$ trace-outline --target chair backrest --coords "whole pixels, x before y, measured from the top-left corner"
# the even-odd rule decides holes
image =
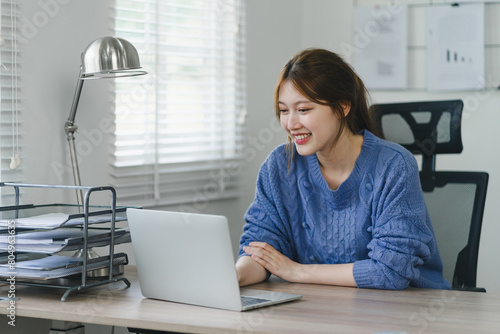
[[[476,288],[477,264],[482,221],[488,180],[488,174],[483,172],[441,172],[437,171],[420,178],[431,183],[435,186],[432,190],[424,191],[424,196],[434,229],[443,264],[443,275],[452,285],[454,289]]]
[[[431,171],[435,170],[435,154],[461,153],[463,149],[461,134],[461,120],[463,105],[462,100],[449,100],[447,101],[430,101],[383,104],[379,104],[372,107],[378,125],[386,139],[402,145],[414,154],[422,155],[422,171]]]
[[[372,107],[379,128],[386,139],[400,144],[416,155],[422,155],[422,168],[420,172],[420,178],[425,199],[434,229],[443,265],[443,276],[452,283],[453,288],[484,291],[476,287],[477,263],[482,221],[488,181],[488,174],[484,172],[469,172],[463,171],[451,172],[435,170],[436,154],[461,153],[463,148],[461,137],[461,118],[463,103],[458,99],[448,101],[433,101],[402,103],[379,104]]]

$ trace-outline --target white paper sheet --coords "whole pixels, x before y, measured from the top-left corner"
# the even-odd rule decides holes
[[[491,3],[498,2],[498,0],[447,0],[447,2],[453,4],[470,3],[474,2],[477,3]]]
[[[354,26],[353,53],[352,62],[355,70],[369,89],[407,89],[407,61],[408,57],[407,42],[408,17],[406,5],[397,6],[380,6],[358,7],[354,9]]]
[[[16,229],[17,228],[53,229],[63,226],[69,227],[70,226],[76,226],[84,224],[84,218],[79,215],[71,215],[63,213],[52,213],[48,214],[44,214],[30,217],[13,219],[0,219],[0,227],[8,227],[10,222],[14,221]],[[106,214],[102,215],[90,215],[88,218],[88,224],[96,224],[110,221],[112,215]],[[115,215],[115,222],[126,220],[126,216],[121,216]]]
[[[458,6],[432,6],[427,8],[427,91],[474,90],[485,88],[484,77],[484,4],[462,4]]]

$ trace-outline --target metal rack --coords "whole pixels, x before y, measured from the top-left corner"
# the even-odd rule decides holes
[[[58,185],[28,184],[18,183],[1,182],[0,187],[13,187],[14,191],[14,206],[0,207],[1,212],[9,211],[13,216],[11,220],[15,222],[19,217],[19,212],[26,209],[31,209],[39,207],[49,207],[52,205],[45,205],[37,206],[30,204],[20,204],[20,188],[70,189],[78,191],[85,192],[83,206],[77,205],[69,205],[78,209],[79,213],[70,216],[73,218],[83,219],[83,223],[78,225],[82,227],[83,243],[81,252],[82,254],[82,260],[81,279],[72,277],[66,277],[55,280],[55,284],[48,283],[35,279],[26,279],[16,280],[16,284],[30,285],[35,286],[42,286],[66,289],[60,301],[65,301],[69,294],[74,291],[79,291],[90,288],[115,282],[122,281],[129,287],[131,283],[124,277],[114,277],[116,267],[117,263],[121,265],[129,263],[126,254],[114,254],[115,240],[115,232],[117,211],[125,212],[125,208],[117,209],[116,204],[116,192],[114,188],[110,186],[80,186]],[[103,222],[110,223],[109,254],[98,259],[107,264],[107,277],[102,277],[96,278],[90,277],[89,272],[103,267],[96,268],[94,261],[88,258],[89,218],[98,215],[109,216],[109,220],[101,221]],[[109,207],[95,206],[90,206],[90,196],[96,192],[109,192],[111,196],[111,203]],[[10,283],[5,280],[0,280],[1,283]],[[55,228],[64,227],[65,223]],[[62,204],[53,204],[53,206],[59,206]],[[38,228],[33,225],[33,229]],[[117,261],[119,258],[122,263]]]

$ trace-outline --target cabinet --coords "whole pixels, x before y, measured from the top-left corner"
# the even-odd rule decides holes
[[[110,186],[96,186],[98,187],[10,183],[0,183],[0,190],[4,191],[8,190],[12,193],[13,201],[12,205],[0,206],[0,283],[44,286],[66,290],[60,300],[64,302],[71,292],[120,281],[130,287],[130,283],[122,274],[124,265],[128,264],[127,253],[115,253],[115,244],[130,242],[130,234],[127,228],[117,228],[117,222],[126,220],[126,207],[116,207],[116,190]],[[73,190],[82,192],[84,196],[83,206],[64,203],[34,204],[22,204],[20,200],[21,194],[36,188],[44,192],[54,191]],[[91,199],[108,195],[110,202],[109,206],[91,205]],[[92,247],[105,247],[107,255],[93,256]],[[72,255],[59,255],[71,251],[76,253]]]

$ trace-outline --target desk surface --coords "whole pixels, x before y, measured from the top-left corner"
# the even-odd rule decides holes
[[[388,291],[304,284],[296,284],[274,281],[258,284],[252,288],[303,294],[302,300],[281,305],[244,312],[235,312],[147,299],[142,297],[134,266],[127,266],[125,275],[133,285],[127,289],[123,281],[70,294],[66,302],[59,301],[64,290],[17,285],[16,294],[21,299],[16,302],[16,316],[80,322],[87,323],[172,331],[198,333],[371,333],[391,331],[414,333],[496,333],[500,327],[500,294],[416,289],[409,289],[401,291]],[[7,301],[0,303],[0,314],[7,314]],[[7,285],[0,285],[0,296],[6,296],[8,289]]]

